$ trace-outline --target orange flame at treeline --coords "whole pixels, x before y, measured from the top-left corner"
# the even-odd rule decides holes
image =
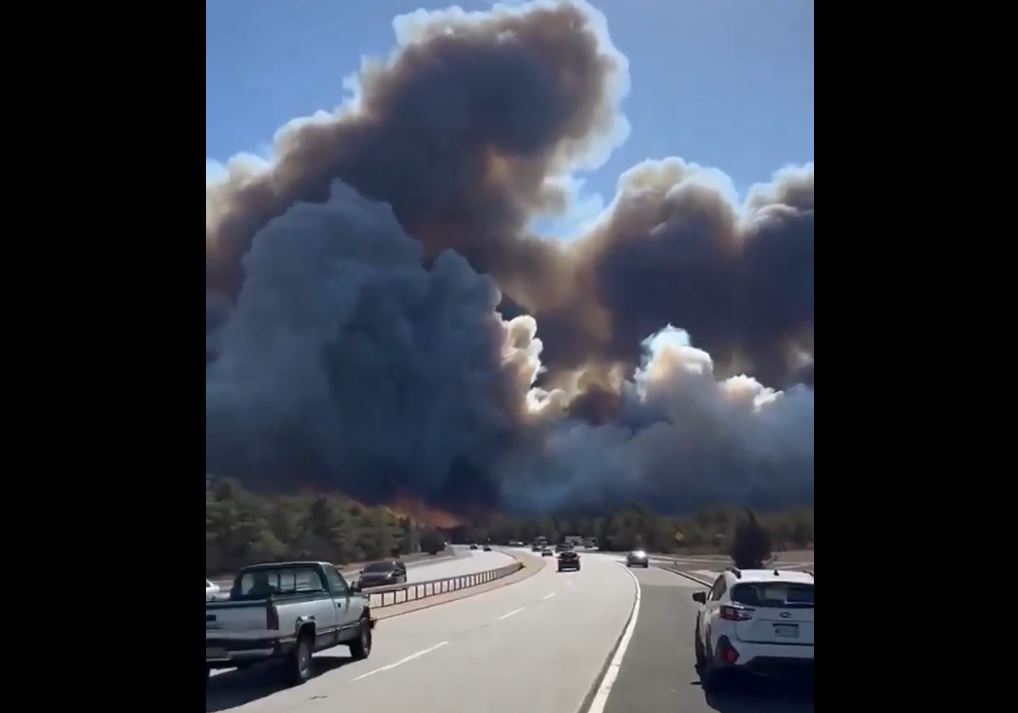
[[[397,497],[393,503],[383,506],[389,511],[399,517],[408,517],[417,524],[443,528],[451,528],[461,526],[465,524],[464,520],[453,514],[430,506],[412,496],[402,495]]]

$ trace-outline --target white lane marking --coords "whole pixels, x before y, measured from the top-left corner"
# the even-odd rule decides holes
[[[605,674],[598,691],[586,713],[603,713],[611,691],[620,669],[621,664],[634,632],[638,618],[641,599],[641,589],[639,581],[636,576],[629,568],[625,567],[626,572],[632,577],[636,588],[636,595],[631,617],[622,638]]]
[[[357,681],[375,674],[381,672],[389,670],[436,650],[447,645],[449,641],[443,641],[429,648],[410,655],[396,662],[368,672],[354,678],[353,681]]]
[[[524,610],[527,607],[521,607],[499,617],[499,620],[503,620],[508,618]]]
[[[542,597],[543,600],[547,600],[556,596],[556,592],[552,592]]]

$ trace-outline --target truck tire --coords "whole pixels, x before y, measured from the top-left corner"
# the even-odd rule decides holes
[[[306,630],[300,634],[287,662],[287,671],[290,682],[294,685],[304,684],[311,676],[314,634]]]
[[[348,645],[353,659],[358,660],[366,659],[370,654],[372,643],[372,633],[370,621],[366,618],[362,618],[360,630],[356,638],[350,641]]]

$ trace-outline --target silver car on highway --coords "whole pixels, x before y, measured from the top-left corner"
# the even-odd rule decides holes
[[[626,562],[628,567],[641,566],[645,568],[649,567],[649,558],[646,552],[642,550],[635,550],[628,553]]]

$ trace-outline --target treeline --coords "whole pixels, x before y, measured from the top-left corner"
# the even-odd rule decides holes
[[[307,494],[265,497],[248,491],[233,480],[206,479],[206,570],[208,575],[226,574],[252,562],[292,559],[324,560],[342,564],[367,561],[423,551],[434,553],[442,550],[446,541],[506,544],[514,540],[529,541],[541,535],[556,543],[568,535],[597,538],[601,549],[622,550],[642,548],[655,552],[692,554],[730,551],[736,526],[747,516],[741,508],[713,508],[688,517],[665,517],[634,505],[609,516],[565,515],[536,518],[519,518],[496,514],[470,525],[441,531],[424,527],[383,507],[367,507],[341,495]],[[813,547],[813,507],[782,512],[759,512],[755,514],[775,550]]]
[[[746,519],[745,509],[734,507],[721,507],[708,509],[687,517],[669,517],[659,515],[639,506],[632,506],[610,516],[563,515],[540,518],[515,518],[496,514],[471,526],[456,528],[452,531],[453,542],[490,542],[501,545],[516,540],[528,542],[538,536],[547,537],[550,542],[559,542],[566,536],[574,535],[597,538],[600,549],[627,550],[637,548],[666,553],[700,553],[729,552],[737,525]],[[796,549],[812,547],[814,540],[814,511],[811,507],[778,512],[757,512],[756,519],[769,535],[774,549]]]
[[[341,495],[303,495],[264,497],[248,491],[232,480],[214,480],[206,479],[206,570],[209,575],[231,572],[253,562],[289,559],[325,560],[340,564],[364,561],[421,551],[423,535],[425,549],[441,550],[444,543],[437,533],[422,531],[408,518],[403,518],[382,507],[369,508]]]

